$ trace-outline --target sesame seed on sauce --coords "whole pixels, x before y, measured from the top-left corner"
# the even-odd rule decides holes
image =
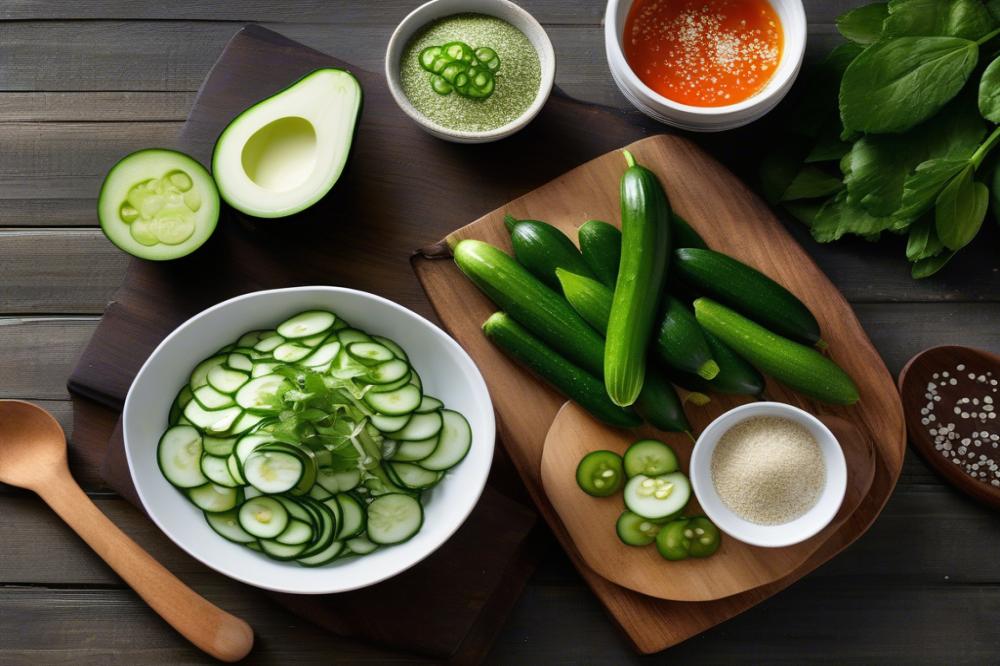
[[[749,98],[764,88],[778,66],[783,45],[783,34],[780,20],[768,0],[635,0],[627,18],[623,38],[626,59],[633,70],[645,84],[661,95],[678,102],[695,106],[715,107],[734,104]]]

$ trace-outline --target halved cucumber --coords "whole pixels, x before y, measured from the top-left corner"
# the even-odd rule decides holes
[[[204,512],[204,515],[209,525],[217,534],[230,541],[241,544],[247,544],[256,541],[256,538],[245,531],[239,524],[237,517],[237,512],[234,508],[228,511],[215,513],[209,512]]]
[[[408,462],[422,461],[430,456],[436,450],[439,443],[439,436],[435,436],[426,440],[420,441],[412,441],[400,442],[394,453],[391,457],[393,461]]]
[[[299,483],[304,474],[304,462],[300,457],[288,452],[268,450],[256,450],[248,456],[243,465],[243,475],[251,485],[267,494],[275,494],[289,491]]]
[[[377,497],[368,505],[368,525],[367,530],[368,538],[374,543],[383,545],[401,543],[409,539],[420,530],[423,520],[423,511],[420,502],[410,495],[394,493]]]
[[[688,479],[683,473],[674,472],[653,477],[640,474],[632,477],[626,485],[623,492],[625,505],[629,510],[643,518],[654,520],[665,518],[682,510],[690,499],[691,487]]]
[[[287,527],[289,520],[289,514],[282,504],[274,498],[263,496],[246,500],[240,508],[238,514],[239,523],[242,528],[253,536],[263,539],[271,539],[279,535]]]
[[[218,391],[224,394],[233,394],[251,378],[247,373],[231,369],[224,364],[220,364],[212,367],[209,371],[207,377],[208,384]]]
[[[352,495],[344,493],[336,494],[336,500],[340,506],[342,519],[336,539],[341,540],[351,538],[363,532],[366,526],[366,515],[361,503]]]
[[[228,469],[228,457],[222,457],[206,454],[202,456],[201,465],[202,472],[208,480],[220,486],[236,488],[240,484],[233,478]]]
[[[436,484],[440,479],[443,473],[429,470],[415,464],[404,462],[390,462],[387,466],[392,472],[401,485],[414,490],[422,490],[430,487]]]
[[[281,402],[281,395],[291,387],[291,383],[282,375],[271,374],[249,380],[236,394],[236,401],[244,409],[258,413],[271,413],[279,411],[282,407]]]
[[[418,413],[414,414],[407,424],[399,431],[392,433],[392,438],[401,441],[422,441],[437,436],[442,429],[443,421],[441,412],[436,411],[422,414]]]
[[[203,447],[201,434],[192,426],[179,425],[168,429],[161,438],[158,444],[157,460],[164,477],[173,485],[179,488],[192,488],[201,486],[209,481],[201,469],[201,462]]]
[[[288,339],[306,338],[319,334],[331,328],[336,320],[336,316],[332,312],[315,310],[300,313],[281,323],[277,328],[277,333]]]
[[[411,413],[419,406],[422,396],[420,389],[411,383],[394,391],[386,392],[370,392],[365,395],[365,401],[374,409],[380,413],[393,416]]]
[[[464,459],[471,447],[472,441],[472,433],[470,425],[463,415],[452,410],[445,409],[441,411],[442,417],[442,427],[439,437],[438,444],[433,453],[420,461],[420,466],[426,469],[434,471],[441,471],[446,470],[456,465]]]
[[[228,432],[239,417],[243,414],[243,410],[238,406],[234,406],[217,410],[206,410],[197,401],[193,400],[184,408],[184,416],[195,426],[205,432],[218,434]]]
[[[239,503],[241,494],[239,489],[234,487],[225,487],[210,482],[198,487],[188,490],[188,497],[197,507],[208,513],[218,513],[232,509]]]

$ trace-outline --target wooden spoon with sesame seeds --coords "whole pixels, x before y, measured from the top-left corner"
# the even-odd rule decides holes
[[[910,442],[931,467],[959,490],[994,508],[1000,508],[1000,414],[1000,356],[990,352],[959,346],[940,346],[928,349],[913,357],[900,372],[898,381]]]

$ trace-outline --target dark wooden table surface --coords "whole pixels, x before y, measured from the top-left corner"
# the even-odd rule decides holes
[[[257,0],[86,0],[3,0],[0,4],[0,398],[30,399],[53,411],[71,433],[72,416],[64,381],[123,274],[126,259],[95,229],[94,198],[104,171],[120,156],[137,148],[172,144],[199,85],[228,38],[247,22],[257,22],[370,70],[379,70],[388,34],[417,1]],[[840,557],[761,606],[648,662],[833,662],[983,663],[1000,661],[1000,517],[949,489],[910,451],[898,488],[873,529]],[[171,631],[32,495],[0,488],[0,664],[204,664],[207,660]],[[932,283],[912,283],[898,243],[848,243],[820,248],[796,229],[805,246],[847,295],[893,374],[913,354],[933,344],[960,343],[1000,351],[1000,235],[993,229]],[[250,663],[405,663],[414,659],[389,652],[377,655],[281,612],[256,594],[231,583],[184,555],[136,511],[102,487],[95,469],[76,463],[74,472],[106,513],[178,575],[215,602],[249,620],[259,635]],[[638,663],[553,541],[488,659],[493,663]],[[546,25],[557,52],[559,85],[573,97],[626,109],[603,60],[602,3],[594,0],[523,0],[522,4]],[[806,0],[813,59],[838,41],[832,19],[856,0]],[[450,230],[429,225],[422,241],[431,242]],[[425,301],[404,304],[426,312]]]

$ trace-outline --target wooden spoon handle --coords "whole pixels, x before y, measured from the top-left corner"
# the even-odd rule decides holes
[[[246,622],[218,608],[180,581],[123,532],[102,513],[76,483],[67,469],[38,491],[43,500],[120,576],[169,624],[198,648],[222,661],[235,662],[246,656],[253,646],[253,631]]]

